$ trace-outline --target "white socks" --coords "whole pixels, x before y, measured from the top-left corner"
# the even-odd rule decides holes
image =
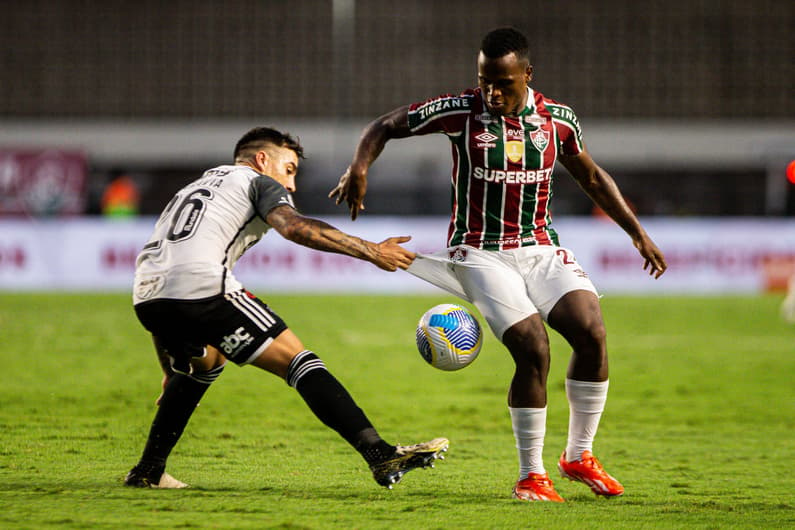
[[[545,473],[542,457],[546,424],[547,408],[515,408],[509,407],[516,444],[520,466],[519,475],[519,481],[527,477],[529,473]]]
[[[569,403],[570,413],[566,457],[570,461],[579,459],[583,451],[591,451],[593,443],[606,402],[609,382],[589,382],[566,379],[566,392]],[[546,427],[547,408],[509,408],[519,461],[519,480],[526,479],[529,473],[546,473],[542,457]]]
[[[566,379],[566,392],[570,408],[570,413],[566,457],[568,461],[578,460],[584,450],[591,451],[593,443],[605,405],[608,391],[608,381],[600,382],[589,382]]]

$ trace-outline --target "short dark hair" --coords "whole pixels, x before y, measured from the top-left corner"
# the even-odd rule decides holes
[[[487,57],[491,59],[499,58],[514,52],[518,59],[525,58],[530,63],[530,57],[529,44],[524,34],[512,27],[502,27],[490,31],[483,39],[481,46],[481,52]]]
[[[246,158],[252,156],[256,150],[261,149],[267,145],[272,145],[289,149],[295,152],[299,158],[304,158],[304,151],[297,138],[272,128],[266,127],[255,127],[243,135],[237,143],[234,150],[233,158],[236,162],[239,158]]]

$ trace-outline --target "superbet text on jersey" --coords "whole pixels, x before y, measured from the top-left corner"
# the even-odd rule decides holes
[[[583,151],[581,129],[572,109],[528,88],[527,106],[515,117],[490,115],[479,88],[464,91],[460,96],[446,95],[411,105],[408,116],[412,134],[444,133],[451,140],[453,152],[452,189],[453,209],[448,234],[448,247],[463,244],[487,250],[509,249],[533,244],[558,245],[557,234],[551,226],[549,208],[553,170],[558,154],[575,155]]]

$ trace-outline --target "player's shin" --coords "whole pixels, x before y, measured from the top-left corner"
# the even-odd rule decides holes
[[[566,457],[569,461],[578,460],[584,451],[591,451],[593,443],[605,405],[609,385],[608,381],[598,382],[579,381],[566,379],[566,392],[570,407],[570,413],[568,437],[566,452]]]
[[[158,410],[152,423],[145,447],[140,460],[136,468],[138,473],[144,475],[151,481],[157,482],[165,468],[166,460],[182,434],[193,412],[209,386],[220,374],[223,370],[223,365],[207,372],[195,373],[190,376],[178,373],[174,374],[170,379],[164,390]]]
[[[326,368],[324,363],[312,351],[306,350],[299,353],[290,363],[286,378],[288,384],[296,389],[312,411],[323,423],[337,432],[364,457],[368,463],[381,460],[395,451],[394,447],[382,440],[362,410],[343,386]]]
[[[543,451],[546,428],[547,408],[519,408],[509,407],[519,462],[519,480],[527,478],[529,473],[542,474],[546,473],[543,462]]]

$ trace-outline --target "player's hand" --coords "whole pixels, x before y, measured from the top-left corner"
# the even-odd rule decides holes
[[[341,177],[336,187],[329,193],[328,198],[335,199],[335,204],[339,205],[341,202],[345,201],[349,208],[352,220],[356,219],[360,210],[365,210],[363,200],[366,193],[367,183],[366,175],[352,175],[350,165]]]
[[[667,270],[667,265],[663,253],[653,242],[649,237],[644,235],[642,238],[634,242],[634,244],[640,253],[645,259],[643,269],[648,271],[656,280]]]
[[[375,244],[375,250],[372,262],[380,268],[392,272],[399,268],[404,270],[409,267],[416,257],[415,253],[404,248],[400,244],[410,241],[411,236],[399,236],[397,237],[390,237],[379,243]]]

